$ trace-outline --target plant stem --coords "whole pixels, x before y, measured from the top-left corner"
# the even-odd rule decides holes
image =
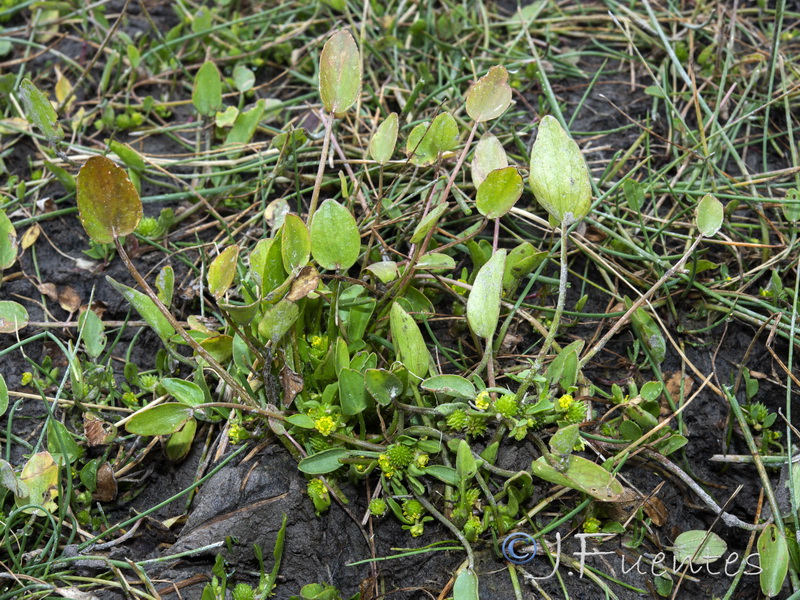
[[[568,225],[562,221],[561,229],[560,264],[559,287],[557,303],[551,324],[542,347],[527,376],[518,390],[516,396],[517,403],[521,402],[535,377],[540,371],[543,360],[553,343],[560,325],[560,320],[565,306],[568,270],[567,259]]]
[[[243,401],[252,406],[256,405],[255,401],[238,381],[234,379],[230,373],[216,361],[212,355],[195,340],[189,334],[161,301],[131,261],[119,239],[115,237],[114,242],[120,257],[131,274],[139,285],[175,330],[194,351],[207,362],[209,366],[233,391]]]
[[[426,510],[453,533],[466,550],[469,569],[474,569],[474,557],[471,546],[460,530],[448,519],[443,515],[423,496],[414,494],[415,498],[424,506]]]
[[[332,132],[333,113],[326,118],[324,111],[320,112],[325,127],[325,131],[322,150],[318,170],[315,181],[310,205],[307,218],[307,224],[310,224],[314,213],[318,204],[322,180],[324,175],[325,165],[327,158]]]

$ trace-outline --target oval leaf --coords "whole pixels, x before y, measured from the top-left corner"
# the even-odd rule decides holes
[[[26,118],[40,130],[50,144],[55,145],[65,137],[64,131],[58,121],[57,114],[47,97],[33,84],[31,80],[26,78],[21,83],[19,89],[19,97],[22,102]]]
[[[445,203],[437,206],[430,211],[420,222],[415,229],[411,237],[410,242],[413,244],[417,244],[423,241],[427,235],[434,227],[442,215],[447,210],[448,205]]]
[[[511,105],[512,91],[508,81],[508,72],[503,66],[494,66],[469,89],[466,96],[466,110],[469,116],[476,121],[483,122],[497,118]]]
[[[77,183],[77,202],[81,223],[91,239],[97,243],[112,243],[115,238],[127,235],[133,232],[142,218],[142,203],[134,186],[124,170],[105,157],[96,156],[88,159],[78,174]]]
[[[420,270],[435,271],[449,271],[455,269],[456,265],[455,261],[451,256],[441,253],[432,252],[424,255],[420,257],[416,265],[416,269]]]
[[[59,466],[55,461],[50,453],[45,451],[32,455],[25,464],[19,476],[21,487],[27,491],[27,496],[16,496],[16,505],[20,507],[30,504],[38,505],[50,512],[54,512],[58,506],[56,500],[58,496]],[[24,513],[40,516],[44,514],[41,509],[30,507],[23,510]]]
[[[300,311],[298,305],[291,301],[283,299],[279,302],[269,311],[264,316],[258,324],[258,332],[261,337],[271,341],[274,344],[287,333],[299,316]]]
[[[290,213],[285,216],[284,223],[282,227],[282,240],[281,251],[284,268],[287,273],[291,273],[295,270],[302,268],[308,263],[311,245],[309,231],[302,219],[295,214]]]
[[[757,542],[757,547],[761,569],[760,578],[761,591],[768,597],[773,597],[779,594],[782,588],[788,572],[789,562],[789,553],[787,541],[776,525],[770,523],[761,533]]]
[[[352,451],[342,448],[332,448],[307,457],[301,460],[298,465],[298,469],[304,473],[314,475],[321,475],[330,473],[342,466],[340,459],[350,456]]]
[[[541,121],[531,155],[529,182],[538,202],[559,223],[569,225],[583,219],[591,207],[591,186],[589,172],[580,150],[577,145],[554,117],[547,115]]]
[[[467,303],[467,317],[470,327],[476,335],[485,339],[490,338],[494,333],[499,319],[503,277],[506,255],[506,250],[500,249],[483,266],[478,273]]]
[[[216,65],[210,61],[205,61],[198,71],[195,78],[192,94],[192,103],[199,114],[206,117],[214,116],[217,111],[221,109],[222,105],[222,86],[220,73]]]
[[[360,237],[356,221],[348,209],[334,200],[328,198],[313,215],[310,231],[311,245],[311,254],[322,268],[330,270],[347,270],[357,261],[360,250]]]
[[[319,74],[319,91],[323,106],[328,113],[342,113],[349,109],[357,100],[361,90],[361,58],[355,41],[350,33],[346,31],[339,31],[331,36],[324,46],[320,57]]]
[[[727,545],[725,541],[713,532],[701,530],[691,530],[678,535],[672,548],[676,560],[680,563],[688,562],[694,565],[700,565],[713,563],[723,555],[727,549]]]
[[[392,306],[390,317],[390,328],[398,360],[414,375],[421,379],[428,373],[430,356],[419,328],[414,320],[396,301]]]
[[[724,208],[722,204],[716,197],[711,194],[706,194],[699,202],[696,209],[696,219],[697,227],[704,236],[710,237],[716,234],[721,227],[724,215]]]
[[[472,161],[471,172],[473,184],[477,190],[489,173],[497,169],[501,169],[508,166],[508,160],[506,152],[497,137],[490,133],[486,133],[480,139],[475,148]]]
[[[470,381],[463,377],[456,375],[437,375],[424,380],[420,385],[421,388],[430,392],[439,393],[458,398],[472,400],[475,398],[476,392],[474,385]]]
[[[389,371],[382,369],[367,369],[365,372],[365,381],[366,389],[379,405],[384,406],[391,404],[392,400],[398,397],[403,393],[404,387],[402,381],[395,375]]]
[[[81,331],[81,337],[87,353],[90,357],[96,358],[102,353],[105,348],[107,341],[102,320],[93,310],[89,309],[80,314],[78,323]]]
[[[164,378],[161,383],[167,392],[182,404],[192,407],[205,403],[205,396],[203,391],[199,386],[192,382],[177,378]]]
[[[523,187],[523,181],[516,167],[508,167],[491,171],[478,189],[476,199],[477,210],[488,219],[500,218],[508,212],[522,195]]]
[[[0,301],[0,333],[13,333],[27,326],[29,319],[28,312],[23,306],[16,302],[12,301]]]
[[[412,163],[417,166],[426,166],[435,163],[438,159],[440,153],[454,149],[458,142],[458,126],[453,116],[449,113],[442,113],[435,118],[432,123],[424,122],[417,125],[412,131],[407,140],[406,147],[406,153]]]
[[[342,413],[349,416],[356,415],[364,411],[367,407],[367,400],[364,374],[358,371],[348,368],[344,368],[340,370],[338,383],[340,403],[342,408]]]
[[[145,436],[168,435],[178,431],[192,417],[193,409],[181,403],[166,403],[142,411],[134,415],[124,426],[129,433]]]
[[[370,155],[374,161],[383,164],[387,163],[390,159],[395,149],[398,132],[398,114],[393,112],[380,124],[370,141],[369,149]]]
[[[217,301],[224,296],[234,280],[239,252],[239,246],[235,244],[226,248],[218,255],[210,265],[208,269],[207,280],[209,286],[209,290]]]

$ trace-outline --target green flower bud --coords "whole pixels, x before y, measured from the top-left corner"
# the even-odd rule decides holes
[[[369,502],[369,510],[372,515],[377,517],[381,517],[385,515],[388,509],[387,503],[384,499],[380,498],[375,498]]]
[[[249,585],[245,583],[238,583],[235,587],[232,593],[232,600],[254,600],[255,596],[255,592],[253,588]]]

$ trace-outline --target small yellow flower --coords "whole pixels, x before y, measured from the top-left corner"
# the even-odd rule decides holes
[[[564,394],[559,400],[559,406],[561,410],[566,410],[574,403],[574,398],[568,394]]]
[[[589,534],[600,533],[602,524],[599,520],[593,517],[589,517],[583,524],[583,532]]]
[[[480,392],[477,396],[475,400],[475,404],[478,410],[484,410],[488,409],[491,403],[490,393],[484,390]]]
[[[386,453],[381,453],[378,458],[378,464],[380,468],[383,473],[387,478],[391,478],[396,472],[392,466],[389,458]]]
[[[317,335],[313,335],[308,338],[308,340],[312,348],[318,349],[319,348],[323,345],[323,338]]]
[[[31,372],[24,372],[21,378],[21,385],[26,386],[30,384],[33,378],[33,376]]]
[[[429,455],[424,453],[416,455],[415,463],[418,468],[425,468],[429,461]]]
[[[337,426],[336,421],[332,417],[328,416],[324,416],[315,420],[314,425],[317,431],[324,436],[328,436],[336,430]]]

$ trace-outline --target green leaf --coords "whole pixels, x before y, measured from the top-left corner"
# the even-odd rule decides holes
[[[27,496],[16,496],[16,506],[20,507],[30,504],[40,505],[45,511],[52,513],[56,511],[58,507],[56,500],[58,498],[59,466],[49,452],[41,452],[31,456],[25,464],[19,477],[20,484],[27,492]],[[29,507],[23,510],[24,513],[39,516],[44,516],[45,512],[38,508]]]
[[[693,565],[702,565],[712,563],[721,557],[727,549],[727,543],[714,532],[701,530],[690,530],[679,535],[675,540],[674,545],[671,549],[679,563],[687,562]]]
[[[490,338],[494,333],[499,319],[502,289],[502,284],[506,255],[506,250],[500,249],[481,268],[477,275],[467,303],[467,318],[472,331],[478,336],[485,339]]]
[[[530,242],[522,242],[508,253],[503,274],[503,292],[506,297],[511,296],[518,286],[521,280],[529,274],[540,265],[547,256],[547,251],[538,252]]]
[[[369,148],[370,155],[374,161],[380,164],[386,164],[390,159],[395,149],[398,132],[398,114],[393,112],[380,124],[370,141]]]
[[[421,388],[430,392],[444,394],[449,396],[469,400],[474,400],[476,393],[474,385],[467,379],[458,375],[437,375],[424,380],[420,385]]]
[[[377,403],[383,406],[387,406],[391,403],[393,399],[400,397],[403,392],[404,388],[402,381],[395,375],[389,371],[382,369],[367,369],[365,372],[365,384],[367,390]]]
[[[448,255],[441,253],[430,252],[420,257],[416,264],[416,269],[428,271],[436,271],[440,272],[445,271],[450,271],[456,268],[456,264],[455,259]]]
[[[343,414],[349,416],[360,414],[367,408],[367,393],[365,385],[365,376],[361,372],[348,368],[343,368],[340,372],[338,381],[340,402]]]
[[[47,446],[50,453],[55,456],[62,456],[65,452],[67,460],[70,464],[83,455],[83,449],[75,441],[73,437],[64,424],[57,420],[52,419],[48,421],[47,430]]]
[[[253,88],[255,81],[255,76],[251,69],[241,63],[234,68],[233,76],[235,85],[239,93],[245,93]]]
[[[664,571],[654,578],[654,585],[658,594],[662,597],[668,597],[671,595],[674,583],[670,575],[665,571]]]
[[[136,151],[128,145],[119,142],[115,140],[111,140],[108,142],[110,150],[118,156],[126,166],[138,172],[143,172],[145,168],[145,162],[142,156]]]
[[[425,474],[436,478],[448,485],[455,487],[458,487],[461,480],[457,472],[454,468],[441,465],[428,465],[425,469]]]
[[[445,112],[437,116],[432,123],[424,122],[417,125],[412,131],[407,140],[406,147],[406,153],[415,166],[426,166],[434,164],[439,158],[440,153],[449,151],[454,149],[458,142],[458,126],[452,115]]]
[[[218,362],[222,364],[226,363],[232,356],[233,350],[233,337],[222,334],[206,338],[199,343]]]
[[[16,260],[17,255],[16,236],[17,238],[16,230],[4,211],[0,209],[0,271],[11,267]]]
[[[29,319],[28,312],[23,306],[16,302],[12,301],[0,301],[0,333],[13,333],[27,326]]]
[[[7,410],[9,403],[9,397],[7,385],[4,378],[2,374],[0,374],[0,418],[4,415]]]
[[[508,81],[508,72],[503,66],[494,66],[469,89],[466,96],[466,111],[473,120],[480,122],[492,120],[500,116],[511,105],[512,91]]]
[[[785,200],[781,205],[783,213],[786,219],[792,223],[796,223],[800,218],[800,189],[792,189],[787,191]]]
[[[167,307],[171,305],[174,289],[174,271],[172,267],[166,264],[159,272],[156,278],[155,283],[157,291],[157,296],[162,303]]]
[[[76,189],[76,184],[75,177],[65,169],[52,163],[45,159],[44,162],[45,167],[52,173],[65,189],[68,192],[74,192]]]
[[[181,403],[167,403],[149,408],[135,414],[125,425],[127,431],[136,435],[149,436],[168,435],[177,431],[192,417],[193,409]]]
[[[300,413],[300,414],[289,415],[286,419],[291,425],[305,429],[315,429],[314,421],[312,418],[305,414]]]
[[[467,442],[463,439],[459,440],[456,456],[456,471],[463,485],[470,479],[474,477],[477,472],[478,465]]]
[[[592,192],[589,172],[580,150],[577,145],[554,117],[547,115],[542,119],[531,154],[529,182],[538,202],[559,224],[569,225],[583,219],[591,208],[591,196]]]
[[[639,212],[644,203],[644,191],[640,183],[631,179],[627,179],[623,185],[623,192],[629,207],[634,211]]]
[[[175,334],[175,330],[167,319],[148,296],[140,292],[122,284],[107,276],[106,279],[136,310],[145,321],[149,324],[162,340],[167,341]]]
[[[115,238],[128,235],[134,231],[142,218],[142,203],[133,184],[124,170],[105,157],[95,156],[88,159],[78,174],[77,183],[77,202],[81,223],[92,240],[97,243],[112,243]]]
[[[466,568],[460,572],[453,586],[453,600],[479,600],[478,585],[478,575],[470,568]]]
[[[323,202],[313,216],[310,229],[311,253],[317,263],[323,268],[329,270],[347,270],[357,261],[360,251],[360,237],[356,221],[348,209],[334,200],[328,199]]]
[[[571,454],[580,436],[579,424],[574,424],[559,428],[549,441],[550,448],[553,453],[561,456]]]
[[[87,308],[80,316],[78,322],[79,328],[81,332],[81,337],[88,355],[93,358],[98,358],[105,348],[107,341],[102,320],[93,310]]]
[[[768,597],[773,597],[779,594],[782,588],[788,572],[789,562],[789,551],[786,539],[778,527],[774,524],[770,524],[760,534],[757,543],[757,547],[761,569],[760,578],[761,591]]]
[[[471,177],[476,190],[486,178],[489,173],[495,170],[504,168],[508,166],[508,159],[505,150],[497,137],[490,133],[484,134],[476,145],[473,156],[471,168]]]
[[[353,455],[352,451],[342,448],[332,448],[309,456],[301,460],[298,465],[298,469],[302,472],[311,475],[322,475],[333,472],[342,466],[340,459]]]
[[[380,262],[374,263],[366,267],[366,270],[369,271],[378,278],[381,282],[385,284],[395,280],[399,277],[398,267],[396,261],[384,261]]]
[[[239,246],[235,244],[226,248],[213,260],[208,269],[207,280],[210,291],[217,301],[224,296],[233,282],[235,276],[239,252]]]
[[[414,375],[419,378],[424,378],[428,371],[429,367],[430,356],[419,328],[414,319],[395,301],[391,307],[390,320],[390,328],[398,360]]]
[[[477,189],[476,204],[478,211],[488,219],[493,219],[501,217],[511,210],[523,192],[523,181],[516,167],[508,167],[491,171]]]
[[[551,483],[571,488],[586,493],[600,501],[613,502],[621,498],[624,492],[623,486],[606,470],[601,466],[577,455],[570,455],[566,458],[567,466],[563,472],[558,471],[546,461],[545,457],[541,457],[531,463],[532,474]]]
[[[415,229],[410,239],[410,243],[414,244],[418,244],[422,242],[430,231],[435,227],[439,219],[448,208],[448,204],[444,203],[437,206],[430,211],[420,222]]]
[[[195,383],[178,378],[163,378],[161,383],[167,392],[182,404],[192,407],[205,403],[205,396],[201,388]]]
[[[287,333],[299,316],[300,312],[298,305],[290,300],[283,299],[264,315],[258,325],[258,330],[259,336],[275,344]]]
[[[65,137],[64,131],[58,121],[57,114],[47,97],[27,78],[20,83],[19,94],[27,120],[36,126],[42,133],[51,145],[55,145]]]
[[[249,143],[255,133],[256,129],[262,118],[266,109],[266,103],[264,99],[259,99],[251,109],[240,113],[236,119],[232,128],[226,137],[224,147],[233,147],[235,151],[241,146]],[[230,156],[235,157],[239,156],[242,152],[234,151],[229,153]]]
[[[195,437],[197,426],[197,420],[192,417],[177,431],[169,436],[164,446],[165,453],[170,461],[175,462],[181,461],[188,455]]]
[[[320,56],[319,73],[319,91],[324,109],[330,113],[342,113],[346,111],[357,101],[361,91],[362,74],[361,69],[361,59],[358,48],[352,36],[349,32],[343,30],[335,33],[329,38],[324,47]]]
[[[703,236],[710,237],[714,236],[720,230],[724,216],[724,208],[722,204],[716,197],[711,194],[706,194],[699,202],[696,209],[696,224]]]
[[[205,61],[197,72],[194,82],[192,94],[192,103],[199,114],[205,117],[212,117],[222,106],[222,85],[220,73],[216,65],[210,61]]]
[[[644,345],[648,348],[656,364],[660,364],[665,360],[666,354],[666,341],[658,324],[642,307],[633,312],[631,319],[631,323],[636,334]],[[632,306],[631,300],[626,297],[625,302],[628,307]]]
[[[293,213],[290,213],[285,216],[283,227],[281,250],[284,269],[288,274],[305,266],[309,260],[311,245],[309,231],[302,219]]]

